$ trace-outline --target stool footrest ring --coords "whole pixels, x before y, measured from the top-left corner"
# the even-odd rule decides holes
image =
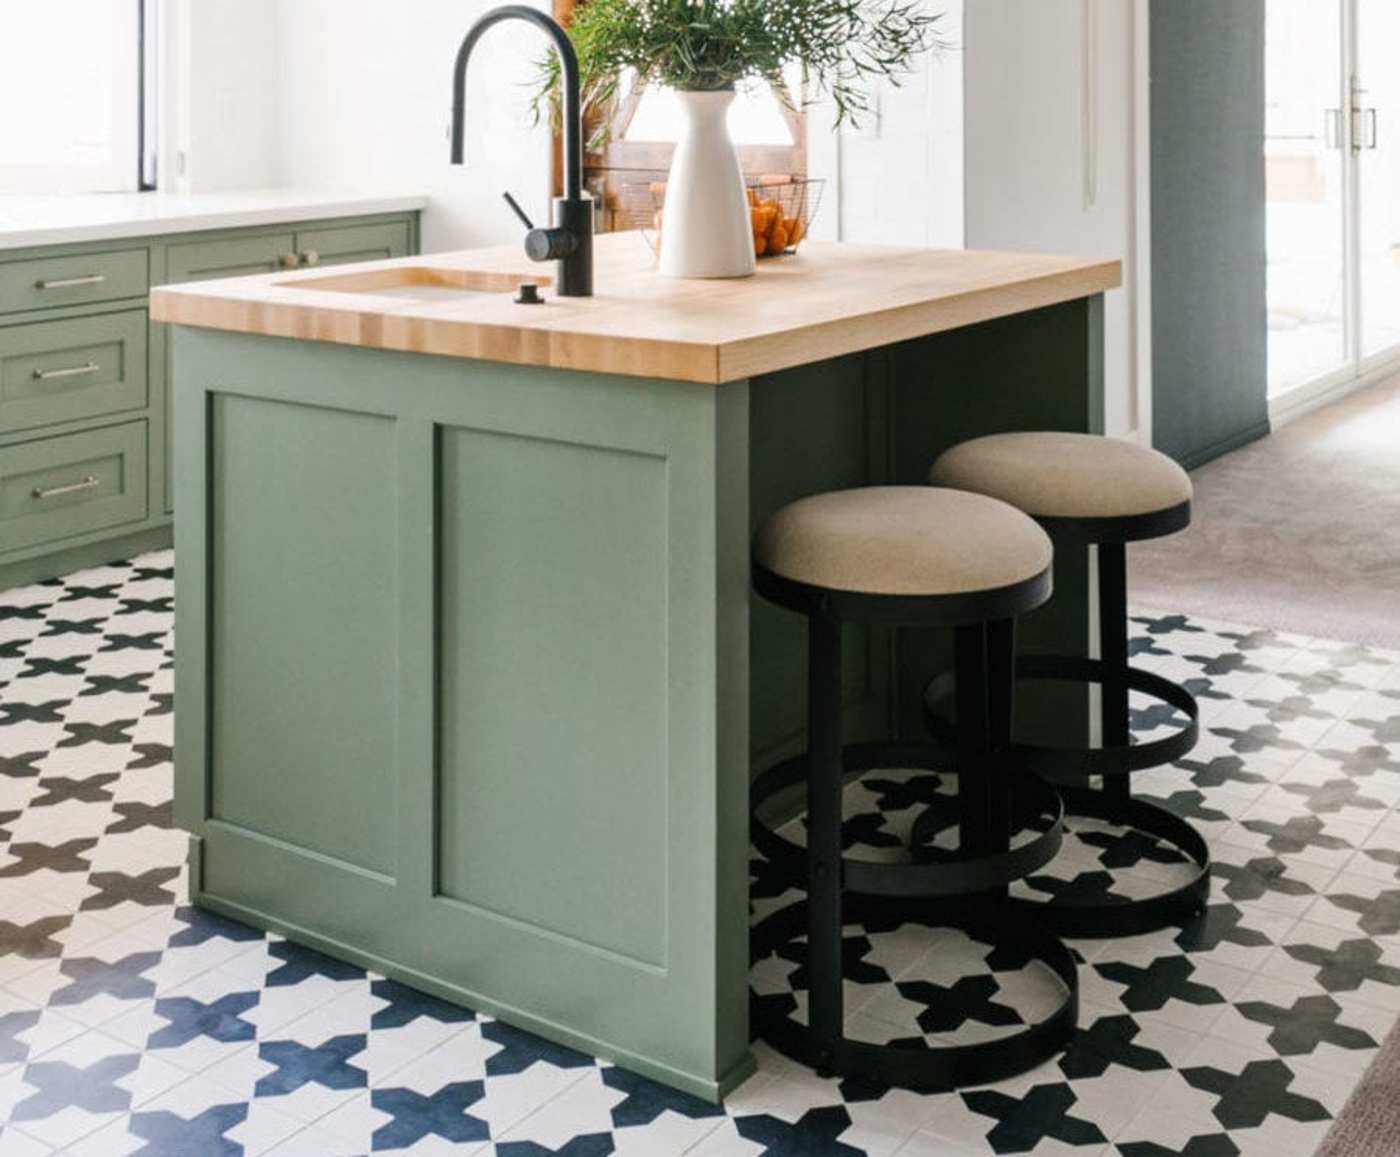
[[[843,887],[847,894],[896,897],[955,897],[997,890],[1038,870],[1055,857],[1062,843],[1064,810],[1058,790],[1032,775],[1023,775],[1016,782],[1018,818],[1048,817],[1049,823],[1032,838],[1007,851],[968,857],[904,863],[883,863],[842,857]],[[759,810],[769,798],[806,780],[806,753],[778,763],[760,774],[751,786],[751,838],[754,846],[794,885],[801,885],[806,879],[806,848],[781,836],[759,819]],[[843,767],[848,778],[875,769],[917,769],[949,774],[954,756],[947,748],[926,744],[856,744],[843,747]]]
[[[1048,1016],[1007,1037],[968,1045],[928,1046],[921,1041],[880,1045],[841,1038],[832,1050],[818,1044],[808,1027],[791,1018],[792,1003],[751,995],[752,1018],[757,1034],[789,1057],[823,1073],[923,1092],[940,1092],[1004,1079],[1033,1068],[1066,1048],[1076,1032],[1078,1012],[1078,978],[1075,957],[1059,939],[1007,909],[983,906],[976,912],[961,904],[934,905],[852,896],[845,918],[860,921],[862,913],[886,916],[900,913],[927,925],[955,927],[1000,946],[1017,946],[1056,975],[1067,991],[1061,1004]],[[806,933],[806,902],[800,900],[766,917],[751,930],[753,952],[759,958]]]
[[[1209,896],[1211,874],[1209,849],[1203,836],[1187,821],[1156,804],[1137,798],[1111,799],[1101,791],[1084,788],[1061,788],[1069,813],[1136,829],[1169,843],[1189,858],[1195,868],[1189,880],[1161,894],[1118,902],[1055,900],[1041,902],[1013,896],[1006,901],[1012,909],[1031,916],[1059,935],[1075,938],[1096,939],[1137,935],[1188,920],[1203,911]]]
[[[1046,680],[1102,684],[1120,680],[1130,690],[1149,695],[1183,713],[1188,722],[1170,735],[1143,743],[1093,748],[1069,748],[1016,743],[1013,749],[1029,766],[1056,785],[1081,783],[1086,776],[1120,776],[1174,762],[1192,751],[1199,737],[1199,708],[1194,696],[1180,684],[1136,667],[1117,667],[1102,660],[1058,655],[1021,655],[1016,662],[1017,681]]]

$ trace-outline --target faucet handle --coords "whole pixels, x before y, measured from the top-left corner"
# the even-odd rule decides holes
[[[536,229],[531,220],[517,201],[509,191],[505,191],[502,196],[508,205],[527,230],[533,230]]]
[[[560,260],[573,254],[578,250],[578,238],[570,231],[560,228],[536,228],[528,216],[510,193],[505,191],[503,198],[528,230],[523,244],[527,255],[534,261]]]

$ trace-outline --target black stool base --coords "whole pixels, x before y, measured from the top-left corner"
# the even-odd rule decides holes
[[[1187,722],[1163,738],[1140,744],[1117,742],[1094,748],[1051,747],[1024,743],[1013,744],[1011,752],[1060,793],[1066,812],[1141,831],[1168,843],[1194,864],[1195,871],[1188,881],[1168,891],[1148,897],[1109,902],[1055,900],[1035,901],[1020,897],[1008,897],[1010,908],[1033,917],[1056,934],[1072,938],[1101,939],[1142,934],[1189,920],[1204,910],[1210,892],[1210,853],[1205,840],[1192,824],[1159,806],[1131,795],[1130,782],[1133,773],[1179,760],[1193,749],[1199,736],[1199,708],[1193,695],[1184,687],[1155,674],[1122,663],[1060,655],[1022,655],[1016,661],[1017,682],[1041,680],[1103,685],[1107,703],[1109,687],[1117,690],[1119,715],[1115,732],[1126,737],[1128,691],[1143,692],[1183,714]],[[952,736],[953,728],[926,704],[925,720],[929,733],[939,740]],[[1101,776],[1103,789],[1088,788],[1086,778]],[[925,838],[925,825],[915,824],[914,844]]]
[[[1195,870],[1190,880],[1168,891],[1148,897],[1112,902],[1037,901],[1011,896],[1006,903],[1014,910],[1030,916],[1055,934],[1072,938],[1097,939],[1137,935],[1186,921],[1202,913],[1208,901],[1211,875],[1209,850],[1204,838],[1190,823],[1154,803],[1130,796],[1114,799],[1095,789],[1060,787],[1067,812],[1142,831],[1172,845],[1193,863]]]
[[[865,916],[910,920],[933,927],[953,927],[1000,947],[1016,947],[1056,975],[1066,989],[1063,1001],[1050,1015],[1018,1032],[999,1039],[967,1045],[877,1044],[840,1038],[832,1049],[820,1046],[807,1026],[791,1018],[794,1001],[770,997],[751,997],[753,1032],[790,1058],[826,1076],[839,1076],[882,1086],[898,1087],[929,1094],[1005,1079],[1037,1066],[1065,1049],[1076,1033],[1079,1001],[1077,967],[1073,953],[1057,937],[1008,908],[983,905],[975,910],[966,904],[848,896],[846,918],[857,923]],[[754,956],[760,958],[806,934],[806,901],[797,901],[764,918],[750,932]]]
[[[1014,818],[1018,830],[1036,828],[1037,835],[1006,851],[973,855],[951,855],[932,860],[921,855],[917,842],[911,847],[911,863],[880,863],[846,858],[841,862],[844,894],[939,898],[995,891],[1038,870],[1055,857],[1062,843],[1064,810],[1059,791],[1033,776],[1023,775],[1017,779]],[[805,781],[808,758],[804,752],[763,771],[751,785],[751,842],[788,882],[801,887],[806,875],[806,848],[783,837],[758,818],[763,804],[779,793]],[[956,755],[951,749],[929,744],[889,744],[867,743],[847,745],[842,750],[843,773],[847,782],[871,770],[916,769],[956,777]],[[933,813],[929,808],[920,820]]]

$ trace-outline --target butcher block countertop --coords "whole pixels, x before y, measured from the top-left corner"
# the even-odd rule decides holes
[[[640,235],[625,232],[596,238],[594,298],[555,298],[549,290],[551,266],[532,263],[517,245],[164,287],[151,292],[151,317],[181,325],[295,339],[555,368],[719,384],[1098,294],[1122,284],[1119,261],[1022,253],[892,247],[808,241],[797,254],[760,261],[756,276],[737,280],[675,280],[660,276]],[[541,285],[544,305],[516,304],[511,291],[523,280]]]

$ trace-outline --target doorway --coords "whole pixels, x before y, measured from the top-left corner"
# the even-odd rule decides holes
[[[1400,44],[1400,7],[1391,0],[1266,0],[1266,88],[1265,155],[1267,198],[1269,395],[1272,404],[1289,408],[1328,396],[1395,365],[1400,357],[1400,71],[1393,56]]]

